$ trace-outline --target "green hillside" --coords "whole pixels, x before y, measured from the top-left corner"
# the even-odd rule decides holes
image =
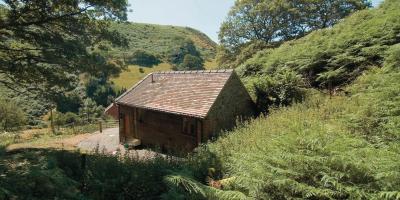
[[[204,69],[213,69],[217,67],[214,59],[216,51],[216,43],[203,33],[192,28],[166,25],[161,25],[137,23],[126,22],[124,23],[116,23],[112,24],[112,29],[114,29],[126,36],[129,40],[129,45],[127,49],[112,49],[111,54],[117,57],[125,58],[135,51],[139,50],[148,52],[154,55],[160,59],[161,63],[150,67],[135,65],[129,65],[127,69],[123,71],[119,76],[111,79],[115,84],[118,89],[123,88],[129,88],[149,73],[156,71],[165,71],[172,70],[173,65],[170,61],[171,55],[181,47],[182,43],[188,40],[192,41],[204,60]]]
[[[104,155],[98,152],[88,155],[54,149],[43,149],[5,153],[0,161],[0,199],[20,198],[25,199],[104,199],[301,199],[369,199],[400,200],[400,5],[400,0],[386,0],[380,7],[354,13],[333,27],[315,31],[302,38],[284,43],[280,47],[262,50],[236,69],[260,109],[265,112],[260,116],[240,125],[233,130],[224,132],[221,136],[201,146],[181,159],[168,156],[147,160],[139,160],[135,157]],[[139,66],[131,66],[122,79],[138,78],[156,68],[170,68],[168,64],[162,63],[139,73]],[[0,135],[0,156],[7,145],[16,141],[12,136]]]
[[[381,65],[387,49],[391,46],[400,42],[400,13],[398,8],[399,2],[390,0],[381,5],[381,9],[376,9],[360,11],[345,19],[340,23],[331,28],[314,31],[308,35],[300,39],[288,42],[275,49],[267,49],[256,54],[239,68],[243,76],[265,74],[269,75],[283,68],[291,69],[303,76],[313,86],[322,87],[330,76],[333,86],[339,86],[353,80],[365,70],[372,66]]]
[[[179,47],[179,44],[186,39],[193,41],[197,49],[205,60],[214,59],[215,53],[216,43],[203,33],[192,28],[166,25],[147,24],[141,23],[123,22],[125,23],[113,23],[111,28],[116,30],[126,36],[130,40],[128,49],[115,50],[112,54],[120,55],[126,53],[131,53],[137,50],[144,50],[162,58],[167,58],[169,54]]]

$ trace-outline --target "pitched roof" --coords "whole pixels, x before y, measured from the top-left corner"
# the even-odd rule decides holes
[[[208,70],[204,71],[182,71],[160,72],[153,73],[148,75],[129,90],[116,99],[117,104],[119,104],[136,107],[183,115],[196,117],[205,118],[223,87],[233,72],[233,70]]]

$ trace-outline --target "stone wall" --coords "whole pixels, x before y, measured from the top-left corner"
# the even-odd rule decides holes
[[[214,136],[223,130],[229,130],[235,127],[237,121],[242,121],[254,116],[256,113],[256,109],[255,105],[243,84],[237,74],[234,71],[231,76],[220,93],[212,107],[207,117],[207,124],[205,137],[210,137]]]

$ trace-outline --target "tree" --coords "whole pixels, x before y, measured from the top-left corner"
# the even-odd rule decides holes
[[[202,58],[200,57],[195,56],[188,54],[187,53],[184,57],[183,62],[179,65],[175,66],[176,70],[203,70],[204,68],[203,66],[204,62]]]
[[[171,53],[169,57],[169,61],[173,64],[178,65],[182,63],[184,59],[185,55],[189,54],[193,56],[199,57],[201,56],[199,51],[196,48],[192,40],[187,39],[185,40],[180,40],[176,41],[182,43]]]
[[[66,93],[62,93],[56,96],[55,99],[55,103],[58,111],[62,113],[72,112],[74,113],[78,113],[79,109],[83,103],[83,98],[85,98],[85,91],[83,90],[87,89],[82,87],[78,87],[73,90],[73,91]]]
[[[90,98],[95,101],[97,105],[101,105],[105,107],[109,105],[116,96],[116,91],[114,91],[112,83],[108,82],[106,78],[104,77],[94,78],[96,77],[90,77],[88,81],[85,85],[86,91],[86,96]]]
[[[227,18],[221,25],[219,36],[220,43],[231,53],[237,53],[241,46],[250,41],[259,40],[269,43],[274,43],[288,40],[300,37],[313,30],[332,26],[344,17],[357,10],[363,9],[370,6],[370,2],[366,0],[301,0],[297,1],[285,0],[238,0],[230,11]]]
[[[158,65],[161,61],[154,55],[146,51],[142,50],[136,50],[128,59],[128,63],[131,64],[143,66],[147,67],[151,67],[155,65]]]
[[[128,42],[116,31],[110,31],[108,27],[111,21],[119,21],[126,20],[127,0],[106,0],[102,1],[88,0],[54,1],[48,0],[5,0],[0,5],[0,83],[15,91],[16,85],[26,89],[35,89],[45,93],[72,89],[77,82],[79,74],[87,72],[92,75],[120,73],[121,63],[109,59],[102,55],[100,46],[109,45],[115,45],[122,46]]]
[[[90,98],[86,98],[88,99],[85,99],[83,104],[81,108],[79,110],[79,117],[87,122],[91,122],[95,120],[97,118],[101,117],[104,110],[104,107],[95,105],[97,104]]]

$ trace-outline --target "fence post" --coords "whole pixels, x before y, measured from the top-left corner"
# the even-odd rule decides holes
[[[99,130],[101,134],[102,132],[102,121],[100,119],[99,124]]]
[[[77,133],[75,129],[75,122],[72,122],[72,126],[73,134],[76,135]]]
[[[52,133],[55,134],[55,130],[53,116],[54,118],[53,114],[53,110],[51,107],[50,112],[50,116],[51,120],[50,123]]]

